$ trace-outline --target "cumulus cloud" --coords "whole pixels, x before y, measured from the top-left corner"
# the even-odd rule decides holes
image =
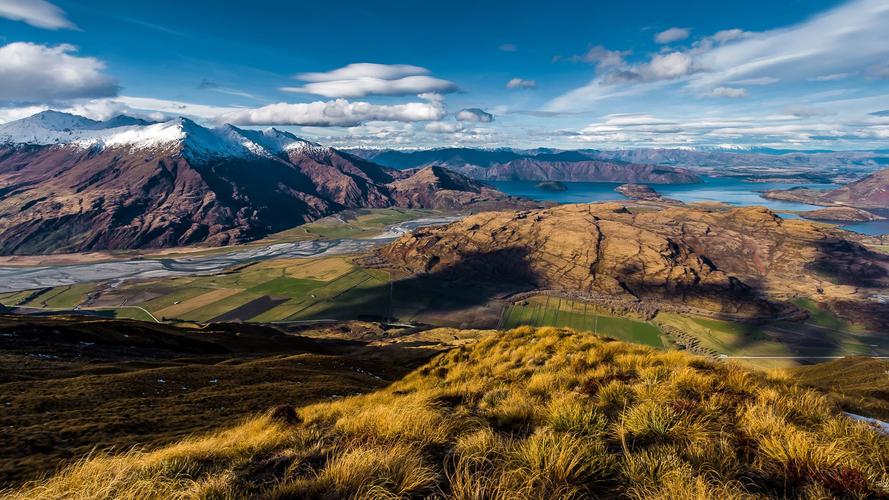
[[[69,29],[78,29],[75,25],[67,19],[64,11],[55,5],[44,0],[0,0],[0,17],[18,21],[22,21],[30,25],[41,28],[55,30],[64,28]]]
[[[67,44],[49,46],[23,42],[16,42],[0,47],[0,101],[43,101],[64,100],[80,98],[115,96],[119,88],[116,81],[103,73],[105,63],[92,57],[81,57],[74,55],[78,48]]]
[[[351,102],[344,99],[337,99],[333,101],[319,101],[308,103],[279,103],[252,109],[237,109],[220,115],[216,120],[242,125],[295,125],[318,126],[352,126],[371,121],[390,121],[409,122],[441,120],[447,112],[439,102],[416,102],[393,105],[380,105],[363,102]]]
[[[667,44],[688,38],[690,34],[690,30],[686,28],[672,27],[664,31],[657,33],[654,38],[657,43],[662,44]]]
[[[494,121],[494,116],[478,108],[467,108],[459,111],[455,116],[458,121],[471,122],[489,123]]]
[[[519,78],[513,78],[506,83],[506,88],[511,89],[533,89],[537,87],[537,84],[535,80],[530,80]]]
[[[369,63],[355,63],[327,72],[300,73],[295,77],[309,83],[296,87],[282,87],[281,91],[313,94],[333,98],[356,98],[371,95],[403,95],[433,93],[448,93],[458,90],[457,85],[449,81],[429,76],[430,70],[417,66],[400,64],[392,65]]]
[[[748,94],[747,90],[743,88],[727,87],[716,87],[710,91],[710,95],[716,97],[741,98],[746,97]]]
[[[504,43],[504,44],[499,45],[498,50],[505,52],[517,52],[518,48],[515,44],[509,43]]]

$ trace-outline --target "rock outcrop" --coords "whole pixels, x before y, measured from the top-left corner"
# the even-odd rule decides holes
[[[675,206],[657,211],[631,213],[620,204],[567,205],[543,210],[483,213],[446,226],[420,229],[377,251],[375,259],[412,273],[454,274],[481,279],[511,280],[531,283],[538,287],[686,305],[705,310],[749,316],[774,316],[780,313],[766,301],[804,295],[826,298],[863,297],[863,289],[884,287],[887,283],[889,260],[808,221],[784,220],[761,206],[718,211]]]
[[[654,201],[662,199],[662,195],[649,186],[642,184],[635,184],[632,183],[628,184],[624,184],[615,188],[615,191],[625,196],[630,199]]]

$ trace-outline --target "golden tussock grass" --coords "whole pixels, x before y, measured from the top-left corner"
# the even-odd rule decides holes
[[[253,496],[272,498],[587,498],[592,497],[700,499],[874,497],[889,495],[889,438],[844,416],[831,400],[810,389],[797,387],[788,378],[747,371],[737,366],[675,352],[664,352],[560,328],[520,328],[487,336],[475,343],[444,353],[400,381],[374,393],[301,408],[286,419],[271,413],[214,436],[191,439],[159,450],[89,458],[55,476],[8,494],[20,498],[219,498]]]

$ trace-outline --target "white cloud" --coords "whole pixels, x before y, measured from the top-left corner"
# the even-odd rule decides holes
[[[740,98],[747,97],[748,93],[746,89],[742,88],[728,87],[716,87],[710,91],[710,95],[716,97]]]
[[[455,116],[458,121],[473,122],[489,123],[494,121],[494,116],[478,108],[467,108],[458,112]]]
[[[681,52],[671,52],[671,53],[655,55],[647,66],[642,68],[643,75],[650,75],[649,79],[672,79],[689,74],[692,70],[693,64],[693,60],[688,54]]]
[[[458,87],[453,82],[429,76],[430,70],[418,66],[398,64],[392,65],[369,63],[356,63],[327,72],[307,73],[297,74],[297,78],[309,83],[296,87],[281,87],[281,91],[313,94],[333,98],[356,98],[371,95],[404,95],[434,93],[442,94],[456,91]]]
[[[378,105],[365,102],[353,102],[343,99],[305,103],[281,103],[255,108],[216,106],[153,98],[126,96],[120,96],[115,98],[86,100],[56,109],[102,120],[120,114],[149,118],[153,120],[163,120],[178,116],[184,116],[208,122],[264,126],[277,125],[326,126],[351,127],[370,122],[402,122],[435,121],[443,119],[447,113],[442,103],[433,101],[425,102],[414,102],[392,105]],[[49,108],[45,106],[30,106],[25,107],[0,109],[0,122],[27,116]]]
[[[402,64],[392,64],[394,65],[371,63],[353,63],[344,67],[326,72],[307,72],[296,75],[297,79],[309,82],[322,82],[344,80],[350,80],[362,78],[373,78],[387,80],[401,78],[406,76],[421,75],[426,75],[430,73],[428,69],[418,66]]]
[[[809,78],[809,81],[817,81],[821,82],[828,81],[836,81],[844,79],[849,77],[851,73],[831,73],[833,74],[821,75]]]
[[[295,125],[318,126],[353,126],[370,121],[391,121],[408,122],[441,120],[447,113],[441,103],[431,102],[416,102],[393,105],[380,105],[363,102],[351,102],[344,99],[338,99],[333,101],[318,101],[310,103],[279,103],[252,109],[239,109],[219,115],[216,120],[243,125]]]
[[[452,122],[433,122],[426,124],[424,128],[427,132],[436,133],[453,133],[462,130],[464,127],[462,123]]]
[[[756,86],[771,85],[776,83],[780,81],[780,79],[771,77],[761,77],[757,78],[753,78],[736,80],[729,83],[740,85],[752,85]]]
[[[333,98],[338,97],[353,98],[371,95],[404,95],[428,93],[447,93],[457,91],[457,86],[453,82],[432,77],[419,75],[390,80],[368,77],[363,77],[351,80],[343,80],[309,83],[301,87],[282,87],[281,91],[314,94]]]
[[[506,83],[506,88],[511,89],[533,89],[537,87],[537,84],[535,80],[530,80],[519,78],[513,78]]]
[[[660,44],[668,44],[677,41],[683,40],[689,37],[690,33],[690,29],[684,28],[672,27],[655,35],[655,41]]]
[[[504,43],[504,44],[499,45],[498,50],[505,52],[517,52],[518,48],[515,44],[509,43]]]
[[[0,0],[0,17],[18,21],[22,21],[30,25],[41,28],[54,30],[63,28],[72,29],[78,29],[75,25],[67,19],[63,10],[53,4],[43,0]]]
[[[118,91],[118,86],[116,81],[103,73],[105,63],[92,57],[80,57],[73,54],[77,51],[76,47],[67,44],[48,46],[24,42],[16,42],[0,47],[0,101],[41,101],[64,100],[89,97],[102,97],[115,95]]]
[[[715,33],[712,38],[719,43],[723,43],[741,38],[746,36],[750,34],[740,29],[729,29],[727,30],[722,30]]]

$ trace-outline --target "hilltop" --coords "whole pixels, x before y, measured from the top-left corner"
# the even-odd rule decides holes
[[[369,394],[297,408],[286,405],[228,430],[187,439],[161,449],[94,456],[50,478],[9,493],[9,498],[168,498],[172,497],[357,498],[432,497],[465,498],[757,498],[879,497],[887,495],[889,438],[843,415],[832,401],[814,390],[800,388],[787,379],[749,371],[731,364],[609,340],[568,330],[519,328],[513,331],[490,333],[478,342],[443,353],[394,384]]]
[[[785,220],[763,207],[714,209],[678,205],[657,210],[642,210],[615,203],[559,206],[547,209],[480,213],[446,226],[421,228],[378,250],[364,262],[416,274],[471,276],[474,280],[528,283],[532,288],[557,290],[570,296],[599,297],[631,303],[646,301],[659,306],[681,307],[743,319],[775,318],[791,314],[785,301],[798,297],[809,297],[851,320],[876,326],[887,324],[887,310],[873,297],[882,293],[889,278],[889,259],[845,238],[841,232],[803,220]]]

